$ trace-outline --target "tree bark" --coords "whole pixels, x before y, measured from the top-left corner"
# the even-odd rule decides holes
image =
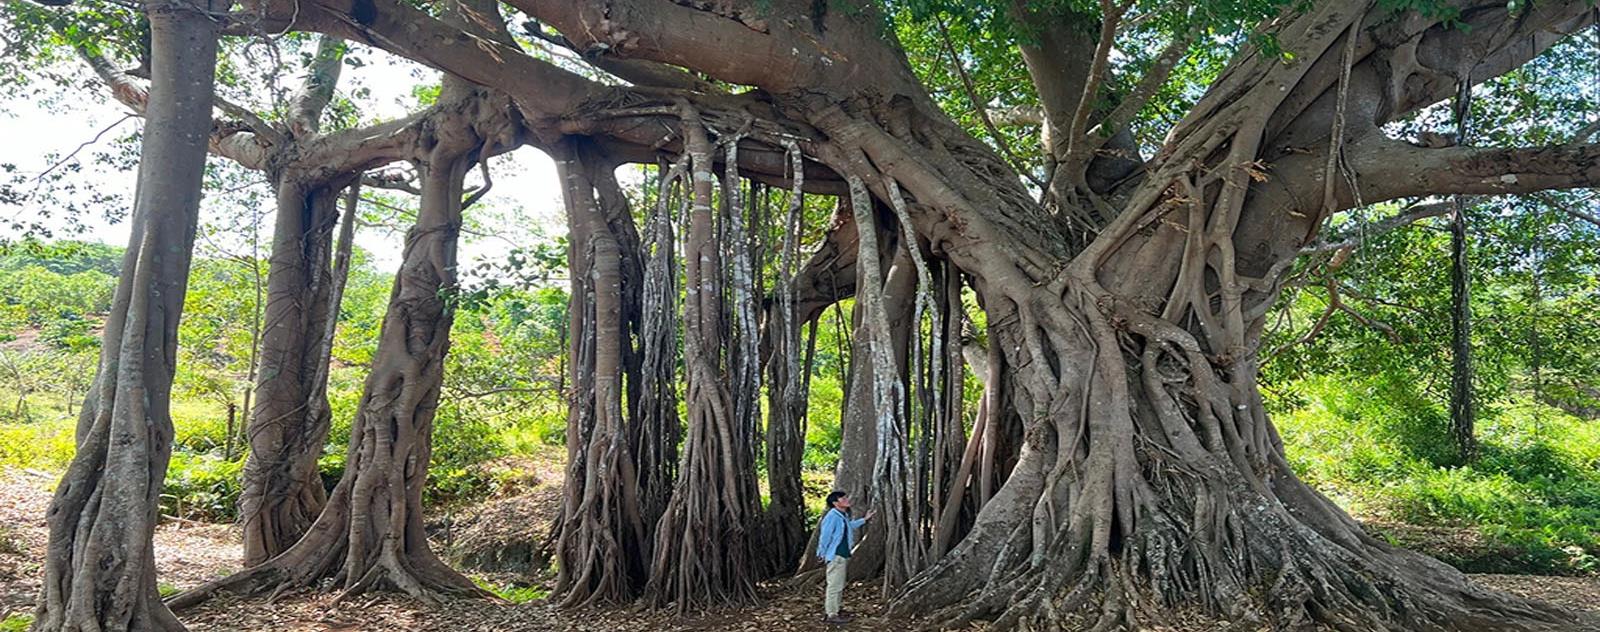
[[[568,261],[572,286],[569,302],[570,342],[569,355],[575,381],[569,399],[567,434],[568,458],[560,520],[556,542],[557,583],[553,593],[564,606],[625,603],[638,595],[645,582],[649,540],[642,514],[634,458],[628,439],[630,422],[624,415],[623,394],[626,357],[631,356],[630,323],[636,321],[624,304],[624,250],[610,220],[632,223],[626,207],[604,210],[595,193],[600,171],[615,168],[589,158],[594,149],[583,146],[584,139],[568,138],[555,151],[570,228]],[[649,414],[660,414],[658,406],[650,406]],[[649,392],[659,397],[660,391],[653,387]]]
[[[750,546],[759,507],[752,456],[753,429],[738,422],[728,384],[729,341],[723,327],[727,312],[721,280],[723,263],[715,239],[713,149],[699,114],[686,103],[679,107],[686,135],[685,148],[690,158],[691,201],[685,247],[684,365],[686,386],[687,432],[672,497],[656,527],[650,576],[645,593],[648,602],[658,607],[672,606],[679,614],[715,603],[748,603],[755,600],[755,559]]]
[[[326,397],[327,368],[332,344],[326,337],[337,318],[338,306],[332,302],[333,273],[331,267],[334,229],[339,217],[337,205],[342,183],[306,184],[288,175],[279,184],[277,217],[269,270],[266,325],[261,344],[261,368],[256,389],[256,403],[247,432],[250,446],[239,499],[246,567],[257,565],[288,549],[304,534],[327,500],[317,466],[332,420]]]
[[[277,195],[277,213],[267,281],[266,328],[259,338],[259,370],[255,374],[255,404],[248,419],[247,436],[250,449],[245,466],[239,503],[245,566],[255,566],[290,548],[304,534],[326,503],[326,494],[317,465],[332,421],[325,388],[344,280],[334,268],[334,228],[338,219],[339,190],[358,179],[360,171],[347,172],[323,163],[309,166],[292,162],[271,168]],[[338,82],[345,44],[336,38],[323,36],[307,70],[307,76],[291,105],[289,133],[284,142],[271,149],[275,157],[293,162],[305,144],[317,137],[322,114]],[[345,226],[351,230],[355,210],[352,206]]]
[[[81,410],[77,430],[77,452],[55,492],[47,517],[49,537],[42,593],[33,629],[43,632],[107,630],[180,630],[184,628],[159,600],[152,539],[173,436],[169,397],[175,369],[177,337],[196,227],[211,116],[218,35],[217,23],[191,6],[150,3],[146,8],[151,30],[152,77],[130,239],[113,305],[105,327],[98,375]],[[207,5],[207,9],[222,10],[226,5]]]
[[[344,474],[315,521],[292,547],[263,564],[172,597],[171,606],[178,609],[198,603],[220,590],[249,595],[312,586],[328,578],[348,596],[372,590],[397,590],[429,603],[448,597],[476,597],[488,594],[439,560],[429,547],[423,523],[422,495],[431,451],[431,434],[454,311],[456,244],[460,229],[465,175],[478,161],[515,144],[518,120],[508,117],[507,100],[450,78],[440,102],[444,113],[425,139],[424,151],[417,163],[423,189],[416,227],[409,232],[371,369],[356,413]]]

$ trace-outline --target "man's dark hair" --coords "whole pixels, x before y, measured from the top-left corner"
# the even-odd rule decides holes
[[[837,501],[842,498],[848,495],[842,491],[833,491],[826,498],[826,505],[828,509],[832,509]]]

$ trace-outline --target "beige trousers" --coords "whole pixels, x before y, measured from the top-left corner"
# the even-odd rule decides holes
[[[841,608],[842,594],[847,582],[847,570],[849,559],[837,556],[826,564],[825,614],[830,617],[838,615]]]

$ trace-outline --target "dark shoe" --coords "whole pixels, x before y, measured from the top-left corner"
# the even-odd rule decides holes
[[[841,615],[835,615],[833,616],[825,616],[822,621],[827,624],[836,625],[843,625],[848,623],[852,619]]]

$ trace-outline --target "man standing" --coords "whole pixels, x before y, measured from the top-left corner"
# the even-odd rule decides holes
[[[834,491],[827,496],[826,501],[828,508],[821,519],[817,555],[826,565],[825,623],[846,624],[850,619],[841,612],[842,593],[847,582],[847,566],[855,540],[854,531],[872,518],[875,512],[869,511],[863,518],[851,520],[849,516],[851,501],[844,491]]]

